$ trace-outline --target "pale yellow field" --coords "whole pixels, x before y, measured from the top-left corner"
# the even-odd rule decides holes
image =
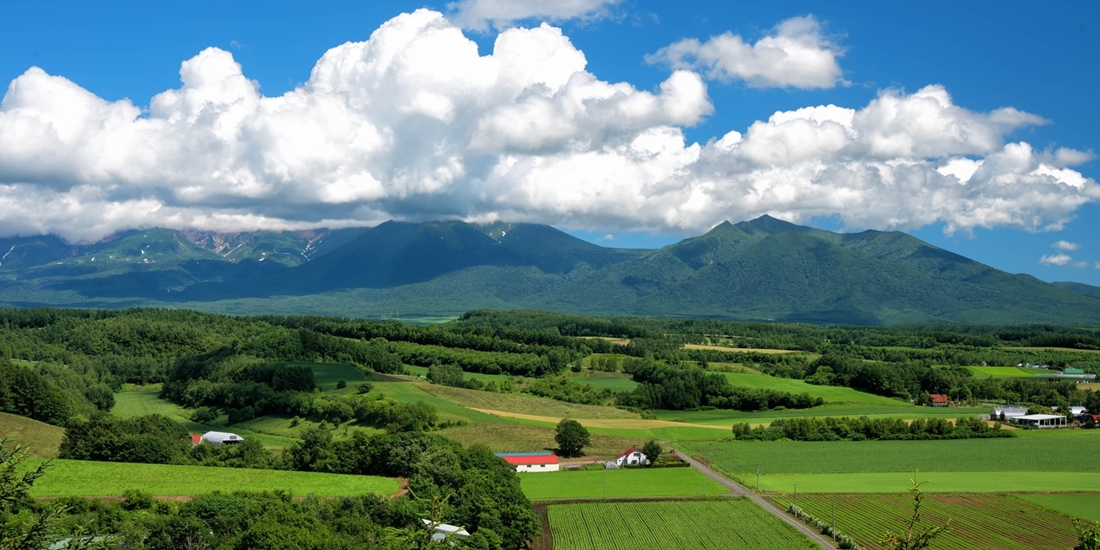
[[[723,425],[710,425],[668,421],[637,419],[615,419],[611,418],[589,419],[575,418],[579,423],[588,428],[631,429],[676,428],[690,427],[723,430],[730,430],[729,426]],[[496,416],[536,421],[556,424],[563,419],[560,417],[533,415],[513,412],[484,409],[473,409],[480,412]]]

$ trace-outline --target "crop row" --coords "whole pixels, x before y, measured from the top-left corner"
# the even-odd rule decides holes
[[[992,548],[1008,550],[1063,550],[1076,544],[1073,527],[1069,519],[1011,496],[987,494],[926,494],[921,510],[923,523],[927,525],[942,525],[950,521],[950,530],[937,539],[937,546],[961,550],[978,550]],[[879,540],[889,532],[902,532],[912,513],[912,501],[909,495],[859,495],[835,494],[800,496],[797,505],[812,515],[831,522],[834,515],[836,527],[849,535],[861,545],[872,550],[880,549]],[[775,501],[786,507],[792,503],[791,497],[776,497]]]
[[[652,548],[675,548],[685,550],[732,550],[742,549],[779,550],[814,547],[811,542],[792,528],[747,500],[736,499],[716,501],[669,501],[556,505],[547,508],[555,550],[635,550],[639,547]]]

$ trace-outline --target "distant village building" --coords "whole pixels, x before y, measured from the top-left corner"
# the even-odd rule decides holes
[[[539,452],[541,453],[497,453],[496,455],[515,467],[517,472],[552,472],[559,471],[560,465],[559,459],[555,454]]]
[[[244,441],[241,437],[233,433],[210,431],[201,436],[202,441],[206,443],[215,445],[232,444],[238,444]]]
[[[949,397],[945,394],[930,394],[930,405],[933,407],[949,407]]]

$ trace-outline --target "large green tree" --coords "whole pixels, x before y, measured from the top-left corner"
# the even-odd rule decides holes
[[[571,457],[582,456],[582,449],[590,444],[590,436],[588,430],[575,420],[569,419],[564,419],[557,424],[555,440],[558,445],[558,455],[565,457]]]

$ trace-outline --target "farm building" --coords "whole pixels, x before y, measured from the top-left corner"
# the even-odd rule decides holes
[[[1013,422],[1019,425],[1035,428],[1058,428],[1067,426],[1067,420],[1065,416],[1061,415],[1037,414],[1026,415],[1015,418]]]
[[[934,407],[949,407],[949,397],[945,394],[930,394],[930,405]]]
[[[995,407],[991,410],[990,419],[996,421],[1007,421],[1027,415],[1027,407],[1011,406],[1005,406],[1003,407]]]
[[[202,441],[206,443],[215,445],[230,444],[237,444],[245,441],[239,436],[232,433],[210,431],[201,436]]]
[[[517,472],[553,472],[559,470],[559,460],[556,455],[549,453],[497,453],[497,456],[504,460],[515,467]]]
[[[202,434],[190,434],[190,438],[192,446],[200,444],[203,442],[203,438]]]
[[[464,529],[453,525],[440,523],[433,526],[431,521],[427,519],[422,519],[426,527],[432,531],[432,541],[442,541],[449,537],[467,537],[471,534]]]
[[[605,468],[613,469],[628,465],[644,465],[648,463],[647,457],[637,446],[633,446],[619,455],[614,459],[605,463]]]

